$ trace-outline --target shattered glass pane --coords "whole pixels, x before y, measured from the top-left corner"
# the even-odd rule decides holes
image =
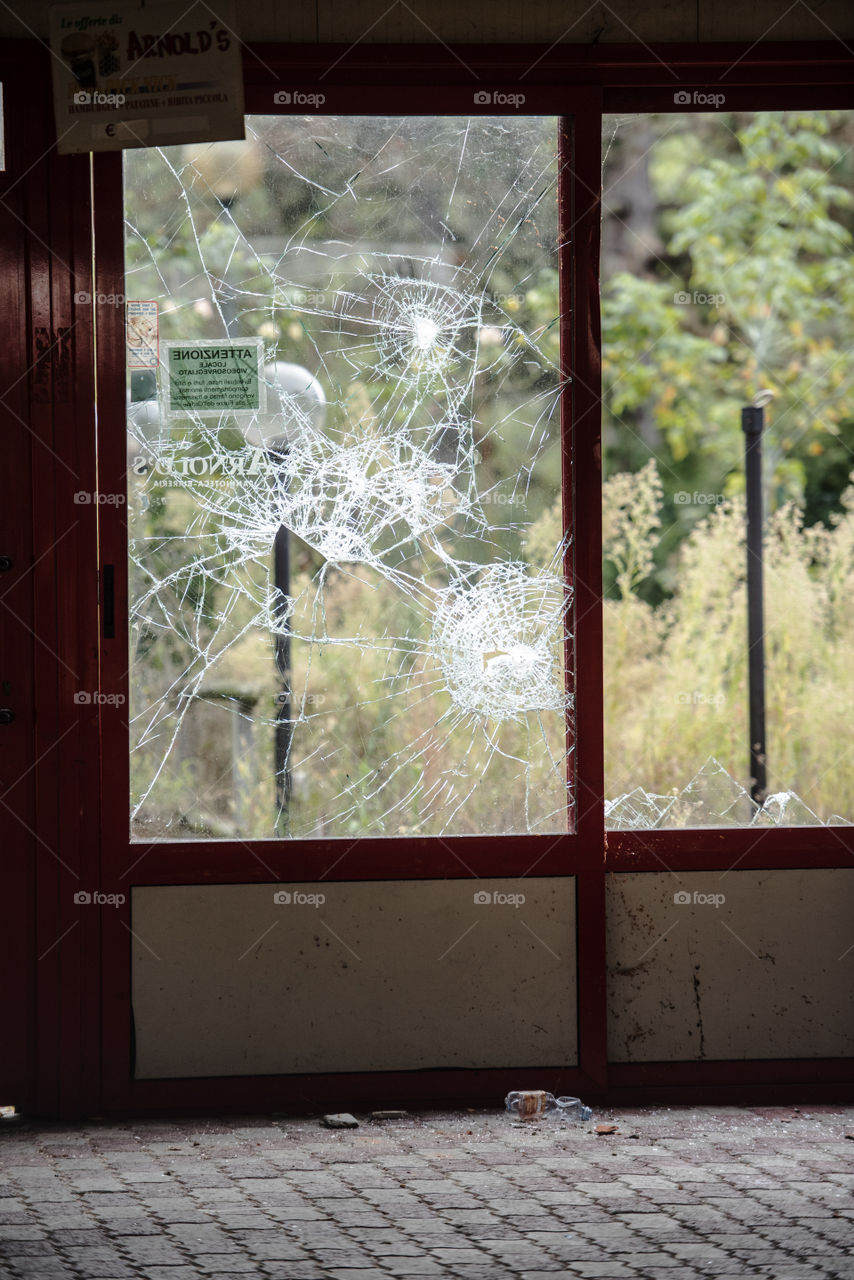
[[[854,556],[854,254],[854,110],[732,111],[719,96],[676,95],[689,109],[602,118],[601,320],[602,360],[604,776],[608,829],[849,825],[854,815],[854,776],[848,744],[854,707]],[[747,440],[752,463],[761,449],[758,484],[747,484]],[[714,102],[714,112],[689,108],[699,101]]]
[[[561,504],[556,120],[249,117],[246,142],[127,151],[125,165],[129,365],[160,339],[159,359],[128,374],[132,834],[135,839],[564,832],[570,817],[567,724],[573,705],[564,668],[571,602]],[[183,409],[168,397],[167,342],[208,343],[191,374],[215,408]],[[260,340],[262,373],[257,408],[251,370]],[[231,390],[216,389],[218,367],[234,373]]]
[[[743,786],[731,777],[722,764],[712,756],[683,789],[669,796],[648,793],[640,787],[605,803],[606,830],[743,826],[770,827],[790,827],[824,825],[819,817],[793,792],[782,792],[768,795],[760,808]],[[851,825],[847,820],[833,814],[826,825]]]
[[[638,786],[632,791],[614,799],[605,801],[606,829],[613,830],[636,828],[650,829],[661,825],[674,803],[676,797],[648,793]]]
[[[762,807],[753,817],[752,826],[796,826],[821,825],[821,820],[798,796],[791,792],[774,793],[766,798]]]
[[[694,827],[712,824],[720,826],[743,826],[749,824],[756,808],[747,790],[731,776],[720,762],[713,758],[708,760],[676,798],[667,815],[667,825],[671,827]]]

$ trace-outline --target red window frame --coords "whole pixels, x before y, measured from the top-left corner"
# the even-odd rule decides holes
[[[522,874],[534,863],[538,874],[565,874],[582,849],[600,833],[602,824],[601,747],[596,738],[595,701],[586,690],[579,702],[572,754],[569,758],[570,779],[577,795],[574,829],[555,835],[468,836],[370,837],[275,841],[241,841],[244,881],[269,879],[271,870],[286,879],[420,878],[430,876]],[[584,439],[595,423],[599,371],[593,298],[576,284],[578,274],[591,278],[585,262],[595,250],[598,236],[598,140],[595,155],[585,133],[586,151],[579,154],[564,123],[559,126],[559,145],[564,166],[557,199],[565,225],[573,228],[571,239],[561,246],[561,360],[572,379],[562,394],[562,474],[565,526],[597,519],[598,458],[594,438]],[[95,156],[95,188],[103,204],[95,206],[96,287],[122,292],[123,230],[113,209],[123,199],[120,155]],[[424,93],[404,84],[399,97],[365,84],[340,90],[342,101],[358,102],[360,114],[493,114],[493,108],[475,106],[469,86],[442,92],[442,111],[435,110],[436,89]],[[160,870],[169,882],[198,883],[200,864],[208,875],[229,877],[236,867],[226,841],[164,842],[145,856],[145,884]],[[568,642],[567,657],[570,685],[576,686],[579,642],[591,677],[599,645],[590,623],[595,621],[601,570],[596,561],[573,547],[567,569],[575,591],[573,612],[582,618],[573,646]],[[124,413],[123,318],[115,315],[99,318],[99,400],[105,424],[121,420]],[[103,649],[102,691],[127,698],[127,672],[117,652],[126,653],[126,633],[118,622],[126,616],[123,573],[116,573],[116,638]],[[102,428],[99,437],[99,470],[103,492],[124,492],[126,462],[123,439]],[[122,520],[102,521],[101,562],[121,566],[126,558],[125,531]],[[581,95],[566,89],[538,93],[536,114],[560,116],[583,105]],[[104,798],[105,826],[117,832],[127,826],[127,803],[121,787],[111,786]],[[266,89],[251,81],[247,86],[246,114],[288,113],[272,101],[276,85]],[[127,752],[119,722],[104,721],[104,752],[113,769],[117,753]],[[573,480],[572,455],[581,452],[592,469],[581,484]],[[571,416],[584,425],[573,433],[568,426]],[[336,113],[328,101],[323,112]]]

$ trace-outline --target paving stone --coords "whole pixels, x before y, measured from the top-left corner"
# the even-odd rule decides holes
[[[103,1216],[124,1216],[136,1207],[136,1201],[134,1195],[128,1191],[120,1193],[107,1193],[97,1192],[87,1193],[81,1192],[79,1196],[79,1203],[91,1212]]]
[[[523,1261],[529,1258],[538,1261],[546,1256],[545,1251],[542,1247],[529,1241],[528,1240],[480,1240],[480,1247],[498,1256],[499,1260],[508,1259]]]
[[[414,1256],[419,1257],[430,1255],[435,1249],[452,1247],[455,1243],[465,1247],[466,1241],[462,1232],[448,1233],[426,1229],[416,1234],[412,1234],[408,1240],[396,1245],[392,1244],[380,1249],[367,1245],[366,1250],[380,1259],[388,1255]],[[427,1229],[432,1224],[427,1223]]]
[[[147,1207],[155,1217],[167,1224],[188,1223],[207,1224],[211,1217],[190,1200],[185,1200],[178,1196],[163,1198],[159,1193],[157,1197],[149,1197],[146,1201]],[[115,1209],[117,1216],[121,1216],[121,1209]]]
[[[358,1204],[353,1207],[349,1201],[347,1208],[336,1210],[334,1215],[337,1223],[348,1230],[352,1236],[360,1231],[366,1233],[379,1230],[388,1227],[388,1220],[386,1216],[373,1209],[362,1210]]]
[[[99,1175],[90,1173],[79,1173],[75,1170],[68,1173],[67,1178],[68,1185],[73,1189],[81,1193],[98,1192],[115,1192],[122,1193],[127,1190],[123,1182],[105,1171]]]
[[[477,1243],[487,1239],[516,1239],[519,1235],[519,1229],[513,1223],[504,1221],[500,1223],[480,1224],[466,1224],[460,1228],[460,1233]],[[537,1218],[537,1231],[529,1234],[534,1238],[545,1233],[546,1228],[553,1224],[547,1219]],[[566,1223],[556,1224],[558,1231],[564,1231],[568,1228]]]
[[[147,1236],[145,1237],[125,1237],[121,1243],[121,1248],[130,1260],[144,1266],[170,1265],[175,1266],[186,1262],[186,1255],[164,1236]]]
[[[90,1266],[93,1261],[111,1261],[121,1267],[127,1262],[118,1249],[108,1244],[71,1244],[63,1246],[63,1253],[70,1260],[77,1260],[81,1266]]]
[[[452,1226],[477,1225],[487,1226],[492,1225],[498,1226],[505,1220],[491,1208],[465,1209],[450,1208],[442,1211],[441,1218]]]
[[[619,1280],[623,1277],[635,1277],[638,1273],[633,1267],[610,1260],[598,1263],[582,1262],[573,1265],[572,1270],[575,1275],[588,1278],[607,1278],[607,1280]]]
[[[570,1274],[566,1261],[553,1259],[544,1256],[538,1259],[518,1261],[514,1258],[504,1265],[511,1274],[517,1274],[520,1269],[536,1268],[541,1272],[549,1275],[550,1280],[558,1280],[559,1276]]]
[[[327,1280],[327,1274],[326,1269],[315,1263],[275,1262],[263,1263],[261,1274],[272,1280]]]
[[[96,1226],[88,1228],[59,1228],[49,1231],[49,1237],[53,1245],[64,1248],[71,1246],[95,1247],[107,1245],[109,1241],[106,1232]]]
[[[202,1276],[222,1276],[226,1268],[230,1268],[232,1275],[257,1274],[257,1261],[253,1258],[232,1254],[222,1255],[208,1254],[195,1258],[195,1265]]]
[[[198,1272],[195,1266],[185,1265],[167,1266],[155,1264],[141,1268],[138,1274],[146,1280],[198,1280]]]
[[[829,1274],[820,1267],[804,1263],[798,1262],[794,1263],[774,1264],[774,1280],[811,1280],[815,1277]]]
[[[92,1251],[87,1251],[84,1256],[77,1255],[70,1256],[70,1260],[79,1268],[80,1272],[88,1280],[116,1280],[120,1278],[131,1280],[139,1274],[136,1268],[119,1259],[108,1257],[103,1258],[89,1256]]]
[[[490,1262],[490,1255],[482,1250],[474,1248],[446,1247],[441,1246],[431,1249],[431,1256],[443,1264],[478,1264],[485,1265]]]
[[[245,1275],[249,1274],[254,1276],[258,1275],[257,1269],[254,1263],[243,1259],[242,1268],[239,1272],[234,1270],[227,1272],[218,1271],[213,1273],[206,1273],[208,1280],[244,1280]],[[234,1261],[231,1266],[235,1266]]]
[[[316,1248],[311,1251],[312,1260],[319,1262],[326,1268],[361,1267],[375,1266],[375,1260],[368,1254],[361,1250],[341,1248]]]
[[[321,1220],[327,1218],[324,1214],[311,1204],[279,1206],[276,1201],[262,1196],[258,1197],[264,1210],[270,1217],[283,1222],[293,1222]]]
[[[373,1268],[333,1268],[326,1273],[335,1280],[371,1280],[388,1280],[388,1271],[380,1270]]]
[[[39,1280],[50,1277],[68,1277],[76,1280],[76,1272],[58,1257],[38,1256],[40,1257],[19,1257],[14,1260],[14,1273],[21,1276],[31,1276]]]
[[[44,1212],[38,1214],[40,1226],[50,1232],[59,1229],[79,1229],[96,1228],[101,1225],[95,1216],[85,1212],[77,1211],[72,1201],[67,1211],[57,1212],[54,1206],[46,1206]]]
[[[219,1227],[205,1224],[200,1225],[170,1224],[166,1233],[193,1255],[212,1253],[226,1254],[236,1247],[230,1244],[228,1237]]]
[[[644,1275],[655,1275],[660,1269],[665,1280],[671,1275],[671,1268],[681,1268],[683,1265],[682,1261],[667,1253],[653,1250],[649,1252],[634,1253],[629,1257],[622,1260],[628,1264],[633,1266]]]
[[[159,1235],[162,1231],[162,1227],[150,1218],[143,1216],[144,1211],[141,1207],[138,1211],[139,1216],[126,1218],[116,1217],[110,1217],[108,1225],[103,1223],[103,1230],[109,1233],[110,1237],[115,1238],[130,1236]]]
[[[7,1258],[49,1256],[55,1256],[55,1250],[47,1240],[41,1239],[15,1239],[0,1242],[0,1257]]]
[[[486,1266],[482,1266],[478,1264],[455,1264],[451,1274],[454,1280],[510,1280],[511,1276],[515,1280],[515,1274],[512,1270],[499,1266],[494,1262]]]
[[[441,1265],[431,1258],[395,1257],[388,1257],[383,1259],[383,1266],[388,1274],[396,1277],[429,1276],[445,1277],[448,1273]]]
[[[379,1234],[366,1232],[359,1234],[351,1233],[354,1239],[370,1253],[379,1257],[388,1256],[418,1256],[427,1247],[434,1242],[447,1243],[450,1233],[435,1231],[417,1236],[416,1240],[391,1234],[385,1235],[378,1239],[373,1237]]]
[[[227,1230],[230,1235],[248,1232],[273,1230],[276,1226],[276,1220],[270,1213],[261,1212],[254,1208],[242,1208],[238,1212],[236,1206],[229,1205],[227,1209],[217,1208],[211,1212],[215,1222]]]
[[[492,1213],[503,1217],[520,1215],[519,1193],[515,1193],[511,1198],[498,1200],[492,1199],[485,1200],[485,1207]],[[533,1216],[548,1216],[550,1211],[549,1207],[539,1204],[527,1198],[524,1202],[524,1214],[526,1218]]]
[[[262,1260],[272,1260],[277,1261],[292,1260],[307,1261],[309,1256],[306,1248],[285,1238],[281,1238],[277,1240],[255,1242],[251,1240],[246,1247],[246,1252],[249,1256]]]
[[[42,1204],[48,1202],[56,1204],[61,1202],[72,1203],[76,1200],[75,1194],[71,1188],[58,1182],[47,1182],[42,1184],[34,1183],[23,1184],[21,1188],[21,1194],[31,1206],[34,1203]]]

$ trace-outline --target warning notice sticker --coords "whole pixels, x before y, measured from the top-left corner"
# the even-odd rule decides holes
[[[251,339],[201,340],[193,342],[163,342],[165,371],[164,382],[167,412],[172,416],[187,414],[210,415],[225,412],[252,412],[261,410],[263,340]]]

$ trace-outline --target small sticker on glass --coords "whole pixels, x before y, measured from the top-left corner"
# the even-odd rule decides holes
[[[159,362],[159,326],[157,301],[141,300],[129,300],[126,305],[126,339],[127,367],[131,369],[157,369]]]

